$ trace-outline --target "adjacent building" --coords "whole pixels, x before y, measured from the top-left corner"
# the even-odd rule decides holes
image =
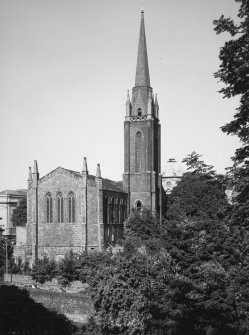
[[[13,225],[12,219],[12,215],[13,211],[17,206],[20,202],[22,198],[26,198],[26,195],[27,191],[22,189],[18,190],[5,190],[1,192],[0,193],[0,228],[3,229],[3,233],[4,235],[13,236],[13,238],[16,234],[16,229]]]
[[[172,191],[172,190],[177,184],[181,179],[184,171],[182,165],[175,160],[175,158],[170,158],[167,162],[162,172],[162,184],[166,194],[170,194]]]

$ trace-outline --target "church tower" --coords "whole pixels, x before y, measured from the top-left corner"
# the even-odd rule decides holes
[[[150,84],[150,80],[147,51],[144,21],[144,13],[142,10],[141,17],[140,32],[137,59],[135,85],[132,91],[131,99],[128,91],[126,106],[126,115],[124,125],[124,173],[123,177],[124,187],[124,191],[128,193],[128,213],[134,208],[138,210],[146,209],[156,214],[160,214],[161,210],[161,160],[160,135],[159,108],[156,95],[154,99],[152,88]]]

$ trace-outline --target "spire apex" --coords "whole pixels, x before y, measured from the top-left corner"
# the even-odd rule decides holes
[[[145,86],[150,87],[150,82],[149,69],[148,62],[147,49],[145,32],[144,19],[144,12],[142,9],[141,14],[140,33],[139,37],[139,41],[137,59],[136,75],[135,82],[135,87],[140,86]]]

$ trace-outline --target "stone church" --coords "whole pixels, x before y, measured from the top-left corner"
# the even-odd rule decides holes
[[[55,259],[60,259],[65,253],[71,249],[76,252],[87,250],[102,250],[109,244],[116,243],[122,235],[124,221],[132,210],[142,211],[144,208],[158,215],[162,214],[162,203],[163,193],[160,167],[161,163],[161,153],[159,111],[157,96],[154,97],[150,81],[144,21],[144,13],[142,10],[141,15],[140,31],[135,80],[135,85],[130,96],[128,91],[124,124],[124,166],[123,181],[114,181],[106,179],[101,176],[101,169],[98,163],[95,175],[89,174],[86,157],[84,158],[81,172],[74,171],[59,167],[40,178],[36,160],[34,164],[33,171],[29,168],[27,199],[27,220],[26,259],[31,262],[45,255]]]

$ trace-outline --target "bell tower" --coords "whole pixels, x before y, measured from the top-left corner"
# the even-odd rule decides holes
[[[157,96],[154,97],[152,88],[150,84],[150,79],[145,32],[144,19],[144,13],[142,10],[141,15],[141,19],[139,40],[135,81],[135,85],[132,91],[131,98],[128,90],[126,105],[126,113],[124,125],[124,172],[123,177],[124,189],[128,194],[128,215],[133,208],[139,210],[146,209],[154,213],[160,214],[161,204],[161,153],[159,111]]]

